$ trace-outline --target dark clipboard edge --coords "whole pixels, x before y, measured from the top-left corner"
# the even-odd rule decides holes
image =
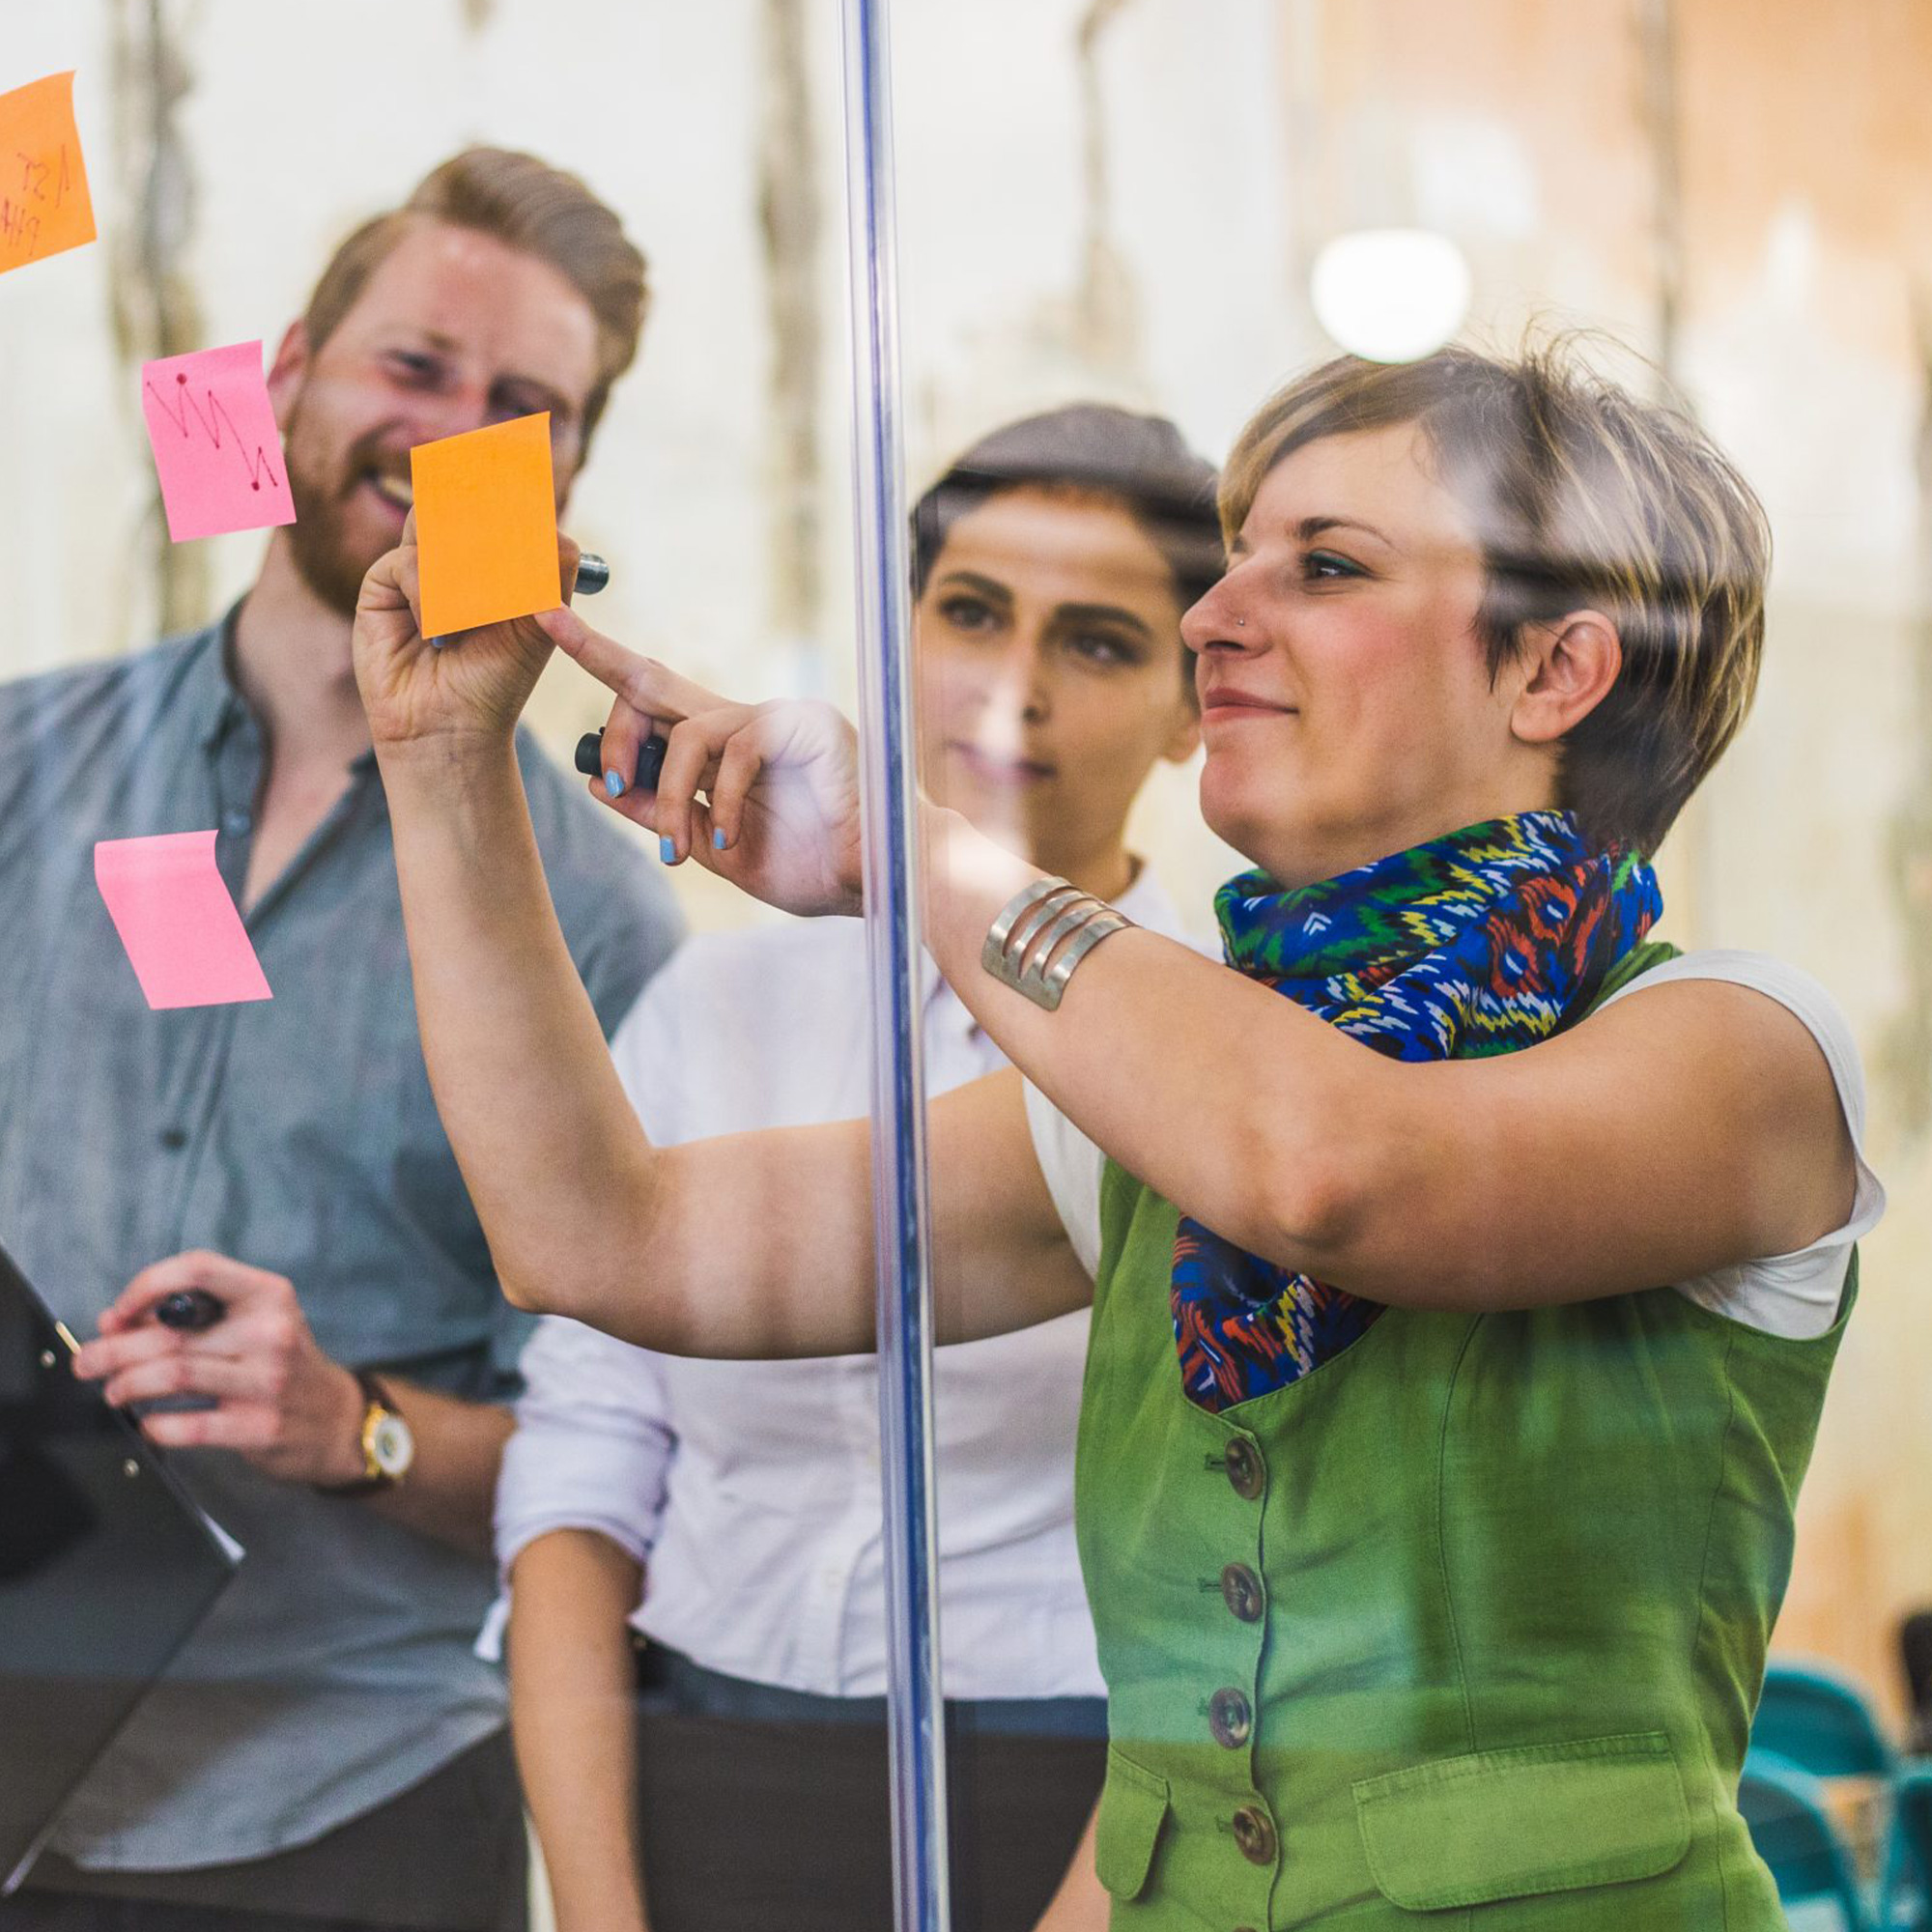
[[[97,1397],[120,1435],[128,1455],[140,1463],[205,1543],[226,1573],[209,1591],[197,1614],[159,1657],[164,1670],[227,1588],[242,1560],[240,1546],[220,1530],[166,1463],[164,1453],[144,1435],[130,1416]],[[43,1339],[65,1350],[70,1361],[79,1345],[7,1252],[0,1245],[0,1294],[14,1293],[24,1302]],[[140,1704],[138,1697],[103,1740],[80,1776],[65,1792],[11,1871],[0,1879],[0,1900],[12,1895],[20,1886],[58,1825],[67,1803],[93,1763],[109,1748]]]

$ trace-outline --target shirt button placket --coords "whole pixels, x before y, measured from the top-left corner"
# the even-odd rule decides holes
[[[1278,1834],[1267,1802],[1255,1784],[1253,1763],[1266,1595],[1262,1574],[1263,1518],[1259,1506],[1241,1512],[1240,1556],[1228,1562],[1208,1590],[1218,1589],[1222,1611],[1234,1621],[1218,1627],[1235,1641],[1221,1654],[1238,1662],[1237,1681],[1225,1682],[1210,1693],[1206,1710],[1208,1732],[1222,1748],[1245,1753],[1248,1795],[1226,1822],[1238,1853],[1256,1871],[1262,1889],[1248,1902],[1265,1914],[1280,1849]],[[1245,1435],[1231,1435],[1219,1463],[1233,1493],[1244,1504],[1260,1505],[1267,1486],[1267,1467],[1261,1446]],[[1253,1932],[1245,1923],[1235,1932]]]

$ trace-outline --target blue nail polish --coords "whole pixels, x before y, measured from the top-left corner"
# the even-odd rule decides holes
[[[440,636],[427,639],[425,641],[432,650],[440,651],[444,648],[446,641],[445,638]]]
[[[714,829],[713,836],[714,849],[723,852],[726,846],[726,838],[724,829]]]
[[[621,797],[626,787],[622,777],[614,770],[610,770],[605,773],[604,781],[608,794],[613,800]]]
[[[668,865],[675,864],[675,849],[673,841],[669,836],[660,836],[660,852],[663,862]]]

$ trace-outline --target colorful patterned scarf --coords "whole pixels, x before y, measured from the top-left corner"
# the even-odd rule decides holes
[[[1596,850],[1583,840],[1570,813],[1547,810],[1485,822],[1309,887],[1282,892],[1260,870],[1239,875],[1222,887],[1215,899],[1228,963],[1387,1056],[1406,1061],[1482,1057],[1518,1050],[1552,1036],[1587,1009],[1609,970],[1636,945],[1662,908],[1654,873],[1638,854],[1618,845]],[[1183,1384],[1190,1401],[1216,1412],[1297,1379],[1360,1338],[1383,1308],[1255,1257],[1183,1216],[1175,1250],[1170,1298]]]

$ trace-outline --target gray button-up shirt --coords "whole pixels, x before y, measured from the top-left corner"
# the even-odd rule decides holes
[[[245,921],[274,996],[266,1003],[149,1011],[92,878],[97,839],[217,828],[216,860],[239,902],[264,765],[263,734],[227,672],[224,626],[122,660],[0,687],[0,1240],[76,1334],[85,1335],[140,1266],[199,1245],[291,1278],[323,1351],[351,1367],[380,1367],[462,1398],[506,1400],[527,1323],[498,1294],[486,1243],[435,1110],[420,1051],[385,802],[373,754],[356,760],[346,795]],[[251,1859],[313,1838],[412,1784],[503,1722],[501,1684],[469,1650],[492,1595],[492,1570],[351,1501],[270,1479],[233,1454],[202,1450],[173,1459],[196,1495],[248,1552],[228,1593],[71,1803],[53,1843],[86,1867],[156,1871]],[[663,880],[526,738],[518,747],[537,837],[569,948],[608,1034],[675,942],[679,925]]]

